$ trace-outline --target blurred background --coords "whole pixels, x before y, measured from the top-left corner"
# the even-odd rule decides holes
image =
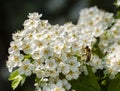
[[[18,30],[23,28],[22,23],[23,25],[24,20],[28,18],[27,17],[28,13],[37,12],[41,13],[43,14],[42,19],[46,19],[52,24],[63,24],[66,22],[70,22],[70,21],[75,24],[76,24],[79,17],[79,12],[81,9],[97,5],[99,8],[104,10],[107,11],[115,13],[117,9],[115,7],[113,4],[114,0],[0,0],[0,91],[13,91],[10,86],[11,82],[8,81],[9,72],[8,71],[6,67],[6,60],[7,60],[9,44],[12,39],[12,33],[16,32]],[[19,87],[14,91],[34,91],[34,87],[33,84],[34,80],[32,78],[28,78],[23,87]]]

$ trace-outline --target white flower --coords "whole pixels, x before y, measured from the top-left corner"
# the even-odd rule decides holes
[[[45,71],[44,70],[40,68],[36,68],[34,72],[38,78],[42,78],[46,76],[45,73]]]
[[[71,86],[69,82],[65,79],[64,80],[63,78],[62,83],[68,91],[69,89],[70,91]]]
[[[32,58],[36,60],[38,60],[38,59],[42,58],[43,54],[43,50],[41,49],[37,50],[34,50],[32,53]]]
[[[39,15],[38,13],[29,13],[29,14],[28,18],[30,19],[26,20],[25,21],[23,25],[24,25],[24,29],[31,30],[32,30],[38,27],[40,20],[39,18],[43,15]]]
[[[59,67],[62,73],[66,75],[68,72],[69,74],[70,69],[70,65],[69,65],[65,63],[61,62],[60,64],[59,62]]]
[[[12,69],[15,67],[21,66],[22,65],[22,61],[24,58],[25,57],[21,54],[12,54],[8,57],[7,66],[9,70],[9,72],[12,72]]]
[[[15,64],[11,63],[12,62],[8,60],[6,63],[6,65],[8,69],[9,72],[12,72],[14,65]]]
[[[101,69],[101,71],[104,67],[104,61],[101,59],[96,55],[92,55],[91,59],[90,64],[93,68],[92,67],[94,73],[95,72],[97,71],[97,69]]]
[[[61,54],[62,48],[63,50],[64,44],[61,42],[59,41],[61,40],[57,40],[54,42],[55,43],[50,46],[52,47],[54,52],[57,54]]]
[[[73,58],[69,58],[67,61],[70,66],[70,68],[74,73],[80,66],[80,62],[78,62],[76,57],[71,57]]]
[[[71,49],[70,51],[71,45],[71,43],[66,40],[66,41],[63,45],[62,53],[63,51],[62,55],[64,52],[70,53]]]
[[[34,40],[34,41],[36,48],[41,49],[46,47],[48,42],[47,41],[46,39],[38,39]]]
[[[77,68],[75,72],[74,73],[71,69],[67,75],[66,73],[66,78],[67,80],[78,79],[78,78],[80,74],[79,68],[78,70]]]
[[[102,25],[98,26],[97,26],[93,28],[93,36],[98,37],[102,34],[103,34],[104,30],[105,31]]]
[[[54,87],[49,91],[65,91],[65,89],[60,87],[54,86],[56,87]]]
[[[35,50],[35,45],[33,41],[23,40],[22,48],[24,53],[29,54],[30,54],[34,51],[32,50]]]
[[[23,63],[19,69],[18,70],[20,74],[25,74],[26,76],[30,76],[31,75],[34,68],[32,64],[31,65],[30,60],[26,59],[23,61]]]
[[[120,33],[120,28],[119,23],[120,25],[120,19],[116,19],[115,22],[115,24],[111,27],[110,32],[114,38],[120,38],[120,35],[119,37]]]
[[[29,13],[28,17],[29,19],[33,19],[38,20],[41,16],[42,18],[42,14],[40,14],[40,15],[36,12],[32,13]]]
[[[45,62],[45,67],[50,70],[55,70],[57,66],[57,64],[55,60],[56,59],[51,58],[50,59],[46,59]]]
[[[13,54],[20,53],[20,50],[22,50],[22,41],[13,41],[10,43],[10,47],[8,51],[9,51],[9,54]]]
[[[51,70],[47,69],[46,72],[47,70],[46,74],[46,78],[47,77],[51,76],[49,77],[53,78],[51,77],[55,78],[59,76],[59,72],[57,70],[53,69],[54,70],[50,69]]]
[[[41,67],[41,69],[44,65],[44,63],[45,59],[43,58],[39,58],[41,59],[34,60],[34,65],[37,67]]]
[[[63,87],[62,80],[58,80],[56,84],[54,81],[49,83],[45,86],[43,87],[43,91],[65,91],[65,88]]]
[[[24,23],[24,28],[27,30],[31,30],[36,28],[37,26],[38,28],[39,21],[35,21],[30,19],[28,21],[27,19]]]
[[[109,46],[109,44],[113,43],[114,39],[114,38],[109,30],[108,32],[104,32],[100,37],[100,43],[99,44],[101,49],[103,49],[108,46]]]
[[[46,60],[47,59],[52,56],[53,56],[53,53],[50,47],[48,45],[48,47],[43,49],[43,56]]]
[[[117,5],[120,6],[120,0],[117,0]]]
[[[25,36],[25,31],[21,30],[22,31],[18,30],[16,33],[12,34],[12,37],[14,41],[18,41],[22,40]]]
[[[75,51],[82,49],[81,48],[81,42],[80,44],[79,40],[76,40],[72,42],[72,50]]]

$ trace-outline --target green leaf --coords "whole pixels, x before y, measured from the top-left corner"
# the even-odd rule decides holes
[[[9,78],[7,79],[10,81],[12,81],[11,88],[12,86],[13,90],[17,88],[20,83],[21,83],[21,87],[23,85],[26,79],[26,76],[24,75],[20,75],[18,71],[19,70],[16,70],[11,73]]]
[[[114,18],[120,18],[120,11],[117,11],[116,17]]]
[[[19,74],[18,70],[16,70],[12,72],[9,77],[8,80],[11,81],[15,79],[16,79]]]
[[[120,74],[118,77],[112,80],[108,86],[107,91],[120,91]]]
[[[77,91],[100,91],[100,87],[97,81],[97,78],[92,71],[90,67],[88,67],[88,73],[90,73],[86,76],[87,75],[82,75],[82,77],[77,80],[74,80],[70,82],[73,89],[75,89]]]
[[[14,90],[17,88],[20,83],[22,79],[20,76],[18,79],[13,80],[11,86],[13,89]]]
[[[24,83],[26,79],[26,78],[25,74],[23,77],[22,75],[21,85],[21,87]]]

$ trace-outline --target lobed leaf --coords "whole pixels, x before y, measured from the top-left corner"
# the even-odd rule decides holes
[[[73,89],[75,89],[77,91],[100,91],[100,87],[97,81],[97,78],[92,71],[90,67],[88,67],[88,70],[89,74],[87,75],[83,75],[80,79],[71,81],[70,83],[71,83]]]

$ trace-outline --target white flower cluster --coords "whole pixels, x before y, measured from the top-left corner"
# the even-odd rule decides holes
[[[111,13],[105,12],[101,10],[100,11],[97,7],[94,7],[87,9],[88,8],[81,10],[80,15],[80,17],[78,21],[78,24],[77,24],[81,31],[81,33],[82,37],[81,37],[84,42],[84,45],[86,41],[86,45],[84,46],[89,45],[90,49],[92,44],[92,42],[96,41],[95,38],[96,37],[97,37],[101,36],[106,29],[114,22],[113,14]]]
[[[120,33],[120,19],[116,19],[114,25],[110,28],[112,29],[107,30],[103,35],[105,39],[105,42],[102,37],[100,43],[101,48],[104,52],[105,54],[106,52],[106,55],[104,59],[105,63],[105,69],[106,67],[105,74],[110,74],[110,78],[114,78],[117,73],[120,72],[120,54],[119,56],[120,50],[120,35],[119,37]]]
[[[120,0],[117,0],[117,4],[116,2],[117,6],[120,6]]]
[[[35,74],[37,78],[41,80],[35,83],[36,89],[38,91],[69,91],[71,88],[69,81],[79,78],[80,74],[84,72],[87,76],[88,72],[87,71],[86,65],[90,65],[92,68],[95,73],[98,69],[103,70],[105,74],[110,74],[110,78],[114,78],[117,73],[120,72],[120,55],[119,57],[120,49],[120,20],[115,20],[112,13],[110,13],[100,10],[96,7],[93,7],[88,9],[89,8],[83,9],[80,13],[80,17],[77,25],[73,25],[72,23],[67,23],[63,25],[52,25],[46,20],[41,20],[40,17],[43,16],[36,13],[30,13],[28,16],[29,20],[28,18],[24,23],[24,29],[13,34],[13,40],[10,44],[8,61],[7,62],[7,66],[10,72],[11,72],[16,68],[17,68],[20,75],[30,76],[31,74]],[[105,55],[104,56],[100,56],[92,50],[94,49],[96,43],[97,47],[101,53]],[[97,42],[99,38],[99,42],[97,44]]]
[[[61,89],[63,90],[57,90],[59,91],[64,91],[65,89],[69,90],[71,86],[70,85],[67,81],[68,80],[76,79],[78,78],[81,72],[80,70],[80,66],[81,64],[79,60],[76,55],[81,51],[81,41],[79,40],[80,36],[79,37],[79,32],[76,26],[70,23],[66,24],[62,26],[56,25],[52,25],[48,23],[48,21],[39,19],[42,16],[37,13],[30,13],[28,17],[29,19],[24,22],[24,30],[20,31],[16,32],[18,33],[13,34],[13,40],[10,44],[9,52],[10,56],[8,57],[7,66],[8,68],[11,73],[14,67],[18,67],[18,70],[19,74],[29,76],[32,74],[36,74],[36,77],[45,80],[43,79],[48,79],[47,83],[46,81],[47,84],[43,86],[41,86],[43,91],[48,91],[48,90],[45,89],[51,89],[50,91],[57,91],[56,89]],[[61,84],[60,87],[54,83],[57,81],[53,81],[53,83],[49,79],[61,78],[59,77],[61,77],[62,78],[61,81],[62,82],[63,78],[65,79],[67,79],[65,84],[59,83]],[[50,85],[51,83],[53,84],[51,85]],[[64,89],[63,87],[64,85]]]

